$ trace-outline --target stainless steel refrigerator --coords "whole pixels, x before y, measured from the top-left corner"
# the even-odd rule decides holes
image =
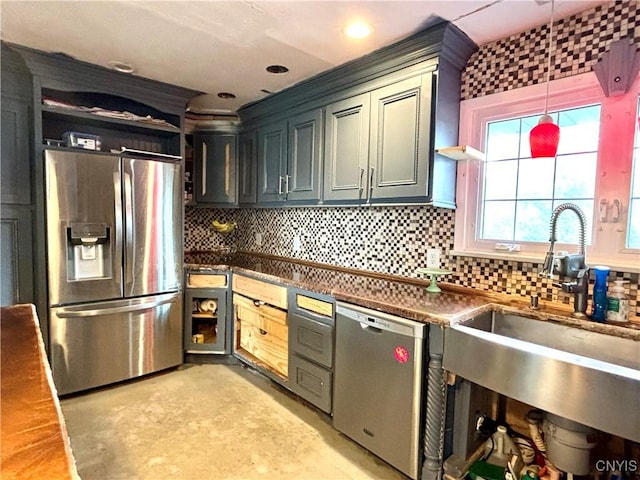
[[[180,159],[175,157],[58,150],[45,150],[49,331],[51,365],[58,394],[66,394],[131,378],[180,364],[182,360],[182,182]]]

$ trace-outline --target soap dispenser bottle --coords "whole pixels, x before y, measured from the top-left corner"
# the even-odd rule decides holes
[[[596,266],[593,268],[595,275],[595,282],[593,290],[593,305],[591,318],[595,321],[600,322],[604,322],[606,318],[607,304],[607,278],[610,271],[610,268],[606,266]]]
[[[629,318],[629,299],[625,292],[622,278],[615,281],[607,300],[607,306],[606,321],[612,323],[626,323]]]

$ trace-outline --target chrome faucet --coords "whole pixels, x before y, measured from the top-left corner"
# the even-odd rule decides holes
[[[550,246],[545,258],[542,270],[538,274],[543,277],[552,278],[554,274],[575,279],[575,281],[567,281],[553,284],[557,287],[560,287],[563,291],[574,295],[574,311],[572,315],[579,318],[584,318],[586,314],[589,279],[589,270],[585,263],[585,242],[586,218],[582,210],[576,205],[572,203],[563,203],[554,209],[551,216],[550,225]],[[579,244],[579,249],[576,254],[566,255],[555,257],[554,252],[554,245],[556,241],[556,229],[558,216],[566,210],[571,210],[577,215],[580,223]]]

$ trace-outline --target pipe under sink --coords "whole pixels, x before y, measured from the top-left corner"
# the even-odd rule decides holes
[[[452,325],[446,330],[443,364],[445,369],[477,384],[530,405],[606,432],[640,442],[640,340],[610,335],[509,313],[488,312],[470,320]]]

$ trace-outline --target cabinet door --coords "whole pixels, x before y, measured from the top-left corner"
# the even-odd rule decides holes
[[[332,372],[296,355],[290,355],[289,360],[289,384],[292,391],[327,413],[331,413],[332,401]]]
[[[332,368],[333,362],[333,325],[317,321],[305,315],[302,315],[288,311],[289,333],[289,347],[290,351],[328,368]]]
[[[240,204],[252,204],[256,202],[257,172],[257,136],[255,132],[248,132],[240,135],[239,140],[239,193],[238,198]]]
[[[0,159],[1,203],[6,204],[14,204],[29,205],[31,201],[30,155],[29,157],[31,124],[30,105],[26,102],[2,95],[1,103],[1,155]]]
[[[359,200],[367,197],[367,176],[369,148],[369,111],[370,97],[368,93],[351,98],[329,105],[326,110],[325,132],[324,167],[324,199],[328,201],[337,200]]]
[[[0,257],[2,261],[0,265],[0,305],[5,306],[20,303],[34,303],[33,292],[33,270],[32,217],[31,208],[27,206],[12,206],[2,205],[0,215]]]
[[[197,134],[195,138],[195,173],[194,184],[195,190],[194,194],[195,202],[199,204],[237,205],[237,174],[236,135],[230,134]]]
[[[287,172],[285,179],[285,190],[287,201],[306,200],[320,200],[320,189],[322,121],[322,110],[318,109],[290,118],[288,122],[288,139],[289,143],[288,150],[289,155]]]
[[[282,203],[285,199],[284,188],[287,160],[287,128],[286,121],[282,121],[267,125],[259,130],[258,149],[258,183],[257,198],[259,203]]]
[[[384,199],[413,198],[423,198],[429,195],[429,163],[432,151],[430,138],[431,116],[432,78],[431,74],[424,74],[374,91],[371,95],[371,124],[369,177],[370,181],[369,194],[372,200]]]
[[[184,348],[187,353],[228,353],[226,341],[227,315],[226,301],[227,289],[201,289],[187,288],[185,292],[184,339]]]

